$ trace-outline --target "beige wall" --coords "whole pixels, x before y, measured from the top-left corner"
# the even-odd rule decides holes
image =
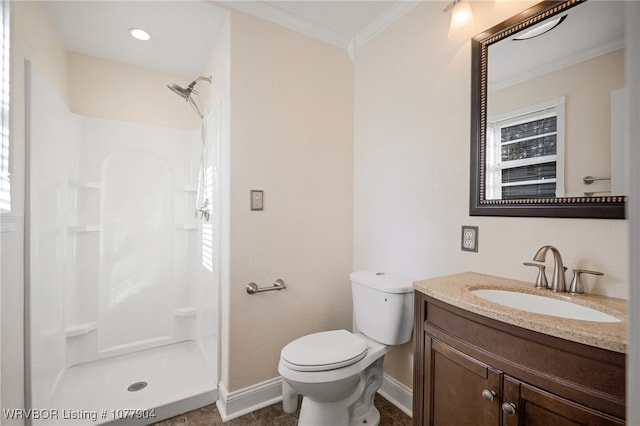
[[[591,220],[528,218],[472,217],[468,215],[469,181],[470,41],[451,41],[447,37],[450,15],[442,12],[443,2],[426,2],[417,6],[388,29],[357,52],[355,66],[354,217],[354,269],[371,268],[402,273],[420,279],[465,271],[473,271],[532,281],[536,272],[522,265],[522,261],[530,261],[540,245],[551,244],[559,248],[567,266],[603,271],[606,276],[586,282],[587,291],[627,298],[628,288],[627,221],[618,220]],[[472,2],[478,29],[488,28],[535,2],[490,2]],[[412,386],[412,361],[410,344],[391,352],[385,362],[385,372],[408,386]],[[479,253],[460,251],[461,225],[479,225]]]
[[[229,293],[230,344],[226,372],[223,363],[222,380],[227,390],[234,391],[278,376],[277,366],[281,348],[294,338],[317,331],[339,328],[351,328],[351,301],[349,276],[352,266],[352,209],[353,67],[345,51],[250,16],[233,12],[231,24],[231,126],[230,227],[231,255]],[[244,286],[253,280],[261,286],[268,285],[281,277],[289,287],[283,291],[248,296]],[[249,211],[250,189],[264,190],[264,211]]]
[[[564,96],[565,100],[565,196],[582,196],[584,191],[605,190],[611,188],[610,182],[598,182],[590,186],[585,185],[581,179],[585,176],[611,176],[611,103],[610,92],[624,87],[624,48],[619,50],[582,62],[489,94],[488,115],[501,114]]]
[[[200,125],[200,118],[184,100],[169,90],[166,85],[173,82],[184,87],[193,80],[196,76],[181,76],[74,52],[68,52],[69,106],[72,112],[89,116],[168,127],[188,129],[198,129]]]
[[[41,72],[53,89],[61,99],[68,103],[67,67],[66,60],[66,50],[42,2],[13,2],[12,50],[13,64],[17,67],[14,71],[15,77],[12,81],[12,86],[18,98],[23,86],[19,86],[23,68],[21,63],[25,59],[29,59]]]

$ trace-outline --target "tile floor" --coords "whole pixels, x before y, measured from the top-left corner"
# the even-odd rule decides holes
[[[155,423],[155,426],[212,426],[217,425],[240,426],[297,426],[297,413],[287,414],[283,412],[281,403],[272,405],[224,423],[222,421],[215,404],[168,419],[161,422]],[[381,415],[381,419],[380,426],[412,426],[412,419],[380,395],[376,393],[375,400],[375,404]]]

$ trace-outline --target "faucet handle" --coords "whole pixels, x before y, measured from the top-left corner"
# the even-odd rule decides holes
[[[595,275],[605,275],[601,272],[589,270],[578,269],[574,269],[574,274],[569,290],[569,294],[584,294],[584,290],[581,279],[581,274],[583,273]]]
[[[545,269],[545,265],[543,264],[534,263],[530,262],[523,262],[523,265],[527,266],[531,266],[538,267],[538,275],[536,279],[535,286],[537,288],[548,288],[548,282],[546,276]]]

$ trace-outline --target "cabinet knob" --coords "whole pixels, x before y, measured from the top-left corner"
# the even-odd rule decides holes
[[[506,402],[502,404],[502,412],[508,416],[514,416],[516,413],[516,406],[512,403],[506,403]]]
[[[487,389],[484,389],[482,392],[482,398],[487,402],[492,402],[496,394],[495,392]]]

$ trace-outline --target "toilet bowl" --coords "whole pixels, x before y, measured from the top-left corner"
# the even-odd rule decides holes
[[[293,413],[297,408],[298,394],[303,396],[298,422],[299,426],[343,426],[360,425],[375,426],[379,424],[380,414],[373,404],[375,393],[381,386],[383,377],[382,368],[384,357],[395,345],[404,343],[410,339],[413,321],[412,280],[402,276],[362,271],[350,274],[353,289],[355,326],[359,332],[352,333],[346,330],[332,330],[307,335],[294,340],[282,349],[278,370],[282,378],[284,412]]]
[[[278,368],[279,372],[283,379],[283,399],[286,412],[294,412],[297,404],[297,393],[304,396],[299,417],[299,425],[333,426],[362,424],[373,425],[379,424],[379,413],[372,403],[375,393],[382,383],[382,364],[384,356],[392,347],[372,340],[361,334],[354,334],[344,330],[334,330],[305,336],[292,342],[284,348]],[[300,356],[316,349],[314,359],[315,365]],[[284,390],[287,386],[291,388],[288,392]],[[291,408],[287,411],[287,402]],[[284,401],[287,397],[292,400]]]

